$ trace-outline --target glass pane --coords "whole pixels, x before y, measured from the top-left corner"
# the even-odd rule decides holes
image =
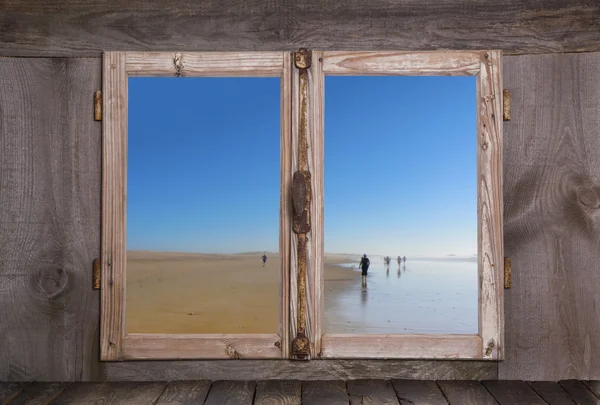
[[[478,332],[476,132],[476,77],[326,77],[325,84],[325,333],[372,334],[409,334],[426,333],[473,334]],[[362,277],[361,257],[366,254],[369,261],[366,277]]]
[[[131,333],[279,333],[280,290],[279,227],[280,176],[280,78],[129,78],[127,222],[126,331]]]

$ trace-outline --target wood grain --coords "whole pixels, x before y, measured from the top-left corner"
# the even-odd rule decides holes
[[[505,379],[546,380],[553,381],[573,378],[600,379],[600,328],[600,295],[596,286],[600,285],[600,274],[597,270],[600,258],[600,125],[600,54],[524,56],[504,58],[505,87],[511,90],[511,121],[504,122],[505,134],[504,150],[505,240],[506,256],[511,258],[513,273],[512,289],[505,291],[506,347],[506,361],[499,363],[499,378]]]
[[[72,384],[57,398],[50,405],[91,405],[95,404],[110,405],[144,405],[153,404],[159,397],[166,387],[166,383],[162,382],[112,382],[108,383],[86,383]]]
[[[341,76],[345,75],[356,76],[382,75],[455,76],[464,76],[477,75],[480,70],[480,52],[468,51],[461,52],[453,51],[429,52],[387,52],[383,51],[359,52],[330,51],[323,53],[323,72],[327,75]]]
[[[324,334],[322,338],[322,358],[408,358],[415,359],[424,358],[451,359],[483,359],[481,338],[477,335],[382,335]]]
[[[437,384],[441,390],[444,396],[450,404],[473,405],[498,405],[498,403],[479,381],[437,381]]]
[[[0,355],[0,381],[65,381],[97,378],[98,369],[98,328],[99,292],[92,290],[92,260],[99,256],[101,143],[101,123],[94,121],[94,92],[101,88],[101,65],[99,59],[39,59],[0,58],[0,309],[0,340],[4,343]]]
[[[346,382],[347,392],[351,399],[351,403],[377,405],[400,405],[391,382],[384,380],[377,380],[369,379],[367,380],[350,380]]]
[[[571,397],[557,382],[543,381],[536,382],[530,382],[528,383],[531,388],[549,405],[571,405],[575,404]]]
[[[69,383],[41,383],[36,382],[26,385],[23,390],[15,398],[10,401],[10,405],[45,405],[49,403],[66,389]],[[1,399],[0,403],[3,403]]]
[[[394,387],[396,394],[399,399],[401,405],[448,405],[448,404],[441,391],[434,381],[402,380],[393,380],[392,383]]]
[[[581,381],[575,380],[564,380],[559,382],[560,386],[571,396],[575,403],[583,405],[600,405],[600,399],[591,392]]]
[[[126,60],[125,53],[115,52],[106,52],[103,59],[103,105],[102,200],[101,264],[102,268],[101,291],[101,316],[100,327],[101,331],[100,350],[101,360],[119,360],[122,355],[122,338],[125,334],[124,322],[126,247],[126,213],[125,198],[127,191],[127,178],[126,171],[127,165],[128,85],[125,67]]]
[[[0,404],[4,404],[8,403],[12,399],[14,398],[26,387],[27,383],[20,383],[0,382]]]
[[[188,405],[203,404],[208,394],[211,385],[211,381],[173,381],[175,382],[170,382],[160,397],[154,405]]]
[[[273,380],[271,381],[261,381],[257,383],[254,405],[301,405],[302,382],[295,380]]]
[[[350,0],[341,5],[337,1],[285,0],[266,2],[259,0],[238,1],[234,0],[202,1],[185,0],[167,4],[158,0],[132,0],[119,5],[101,0],[80,1],[64,0],[31,3],[24,0],[4,0],[0,17],[0,56],[99,56],[103,50],[156,51],[270,51],[293,50],[301,46],[325,50],[378,50],[503,49],[509,53],[583,52],[600,50],[599,5],[595,0],[551,0],[539,1],[505,0],[500,8],[493,0],[400,0],[392,2],[384,0]]]
[[[482,383],[497,401],[501,404],[513,404],[517,405],[521,404],[534,405],[547,405],[526,382],[520,381],[483,381]]]
[[[587,381],[582,381],[586,386],[596,397],[600,398],[600,381],[596,380],[585,380]]]
[[[256,384],[254,381],[215,381],[212,385],[205,403],[205,405],[252,405]]]
[[[274,334],[201,334],[191,335],[169,334],[128,334],[121,341],[123,359],[216,359],[277,358],[281,358],[280,341],[279,335]]]
[[[302,384],[302,405],[348,405],[349,401],[348,395],[346,389],[345,381],[309,381]]]
[[[183,65],[181,69],[182,76],[189,77],[229,77],[233,76],[256,77],[281,76],[283,69],[283,52],[181,52]],[[174,52],[126,52],[126,70],[129,76],[175,76],[176,70],[174,62]]]
[[[497,363],[486,361],[461,361],[455,360],[445,361],[395,360],[330,360],[303,362],[284,360],[208,360],[204,361],[153,361],[104,363],[102,379],[111,381],[162,381],[204,379],[222,380],[226,379],[243,380],[255,379],[259,380],[274,379],[325,380],[340,379],[379,379],[402,378],[481,380],[497,378]]]
[[[477,136],[478,222],[478,252],[479,296],[479,335],[482,339],[484,359],[503,359],[504,354],[503,350],[504,308],[503,299],[504,291],[503,216],[503,177],[502,167],[503,163],[502,90],[502,56],[500,51],[481,51],[480,56],[481,68],[477,85]]]

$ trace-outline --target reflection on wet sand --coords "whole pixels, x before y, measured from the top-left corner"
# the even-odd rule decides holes
[[[402,334],[433,333],[468,334],[478,333],[478,319],[477,264],[473,261],[437,261],[413,260],[407,265],[405,261],[397,269],[397,278],[389,278],[389,267],[373,260],[365,283],[361,281],[360,272],[354,262],[340,265],[350,278],[332,280],[326,276],[331,270],[339,274],[340,267],[328,265],[325,270],[325,321],[324,328],[326,333],[345,333],[372,334],[379,333]]]

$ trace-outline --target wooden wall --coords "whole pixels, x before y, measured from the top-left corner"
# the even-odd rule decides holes
[[[0,56],[100,56],[102,51],[119,50],[187,51],[220,50],[292,50],[305,45],[314,49],[361,50],[384,49],[419,50],[434,49],[502,49],[506,53],[538,53],[600,51],[600,2],[593,0],[270,0],[181,0],[175,1],[153,0],[57,0],[49,1],[3,0],[0,7]]]
[[[102,363],[98,362],[99,294],[92,289],[91,262],[99,253],[100,229],[100,188],[101,124],[93,121],[93,93],[100,88],[101,59],[97,58],[0,58],[0,343],[0,380],[109,380],[256,378],[389,378],[564,379],[600,379],[600,275],[598,268],[600,252],[600,53],[588,54],[517,56],[505,58],[505,85],[512,92],[512,121],[505,123],[505,245],[514,267],[513,288],[506,292],[506,359],[503,363],[435,361],[312,361],[304,364],[285,361],[206,361]]]

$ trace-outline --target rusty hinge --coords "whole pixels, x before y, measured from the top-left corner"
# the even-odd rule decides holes
[[[311,174],[308,168],[308,70],[311,65],[311,54],[307,49],[302,48],[294,54],[295,67],[299,70],[298,148],[298,170],[294,173],[292,187],[293,213],[293,231],[298,235],[297,256],[297,326],[296,336],[292,342],[292,358],[298,360],[310,360],[310,342],[306,333],[307,300],[306,296],[307,244],[307,234],[311,229],[310,207],[311,203]]]
[[[505,257],[504,260],[504,288],[506,289],[510,289],[512,285],[511,263],[511,261],[509,257]]]
[[[102,92],[100,91],[96,91],[95,93],[94,114],[94,120],[97,121],[101,121],[102,119]]]
[[[93,261],[93,289],[97,290],[101,288],[101,259],[96,257]]]
[[[510,94],[508,89],[504,89],[503,92],[503,120],[506,121],[510,121],[510,106],[511,108],[510,101]]]

